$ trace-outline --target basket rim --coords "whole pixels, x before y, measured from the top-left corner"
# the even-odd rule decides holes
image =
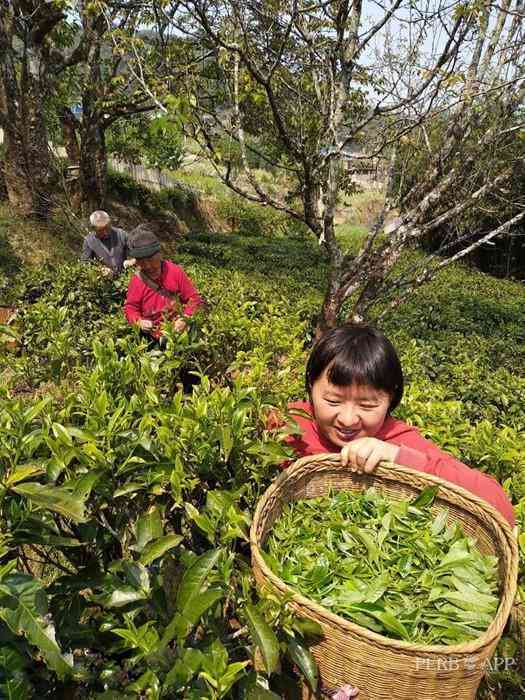
[[[313,463],[320,463],[328,469],[336,466],[340,469],[353,473],[348,467],[341,467],[339,453],[321,453],[300,458],[283,471],[264,493],[257,505],[250,530],[250,544],[253,568],[255,563],[272,585],[287,596],[287,600],[307,609],[332,624],[379,646],[387,647],[400,652],[417,652],[421,654],[446,656],[472,654],[480,651],[498,639],[511,611],[517,591],[518,559],[517,539],[509,523],[492,505],[464,488],[433,475],[389,462],[382,462],[371,475],[386,481],[406,484],[409,478],[415,477],[432,485],[441,486],[437,499],[446,500],[447,495],[457,495],[475,505],[474,512],[480,509],[494,521],[502,533],[502,540],[509,553],[509,565],[505,575],[505,581],[509,581],[510,585],[504,587],[497,612],[489,627],[476,639],[458,644],[448,645],[425,645],[387,637],[362,627],[331,611],[296,591],[275,574],[267,565],[262,556],[262,551],[258,543],[256,532],[264,507],[280,489],[281,485],[294,478],[297,473],[305,475],[304,467]]]

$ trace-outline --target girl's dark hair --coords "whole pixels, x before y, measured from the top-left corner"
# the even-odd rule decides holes
[[[316,343],[308,360],[306,371],[306,389],[310,394],[313,384],[328,367],[327,379],[336,386],[349,386],[354,383],[358,385],[371,385],[376,389],[387,393],[391,396],[390,411],[399,405],[403,392],[403,375],[401,365],[394,347],[382,332],[368,325],[346,324],[325,333]]]

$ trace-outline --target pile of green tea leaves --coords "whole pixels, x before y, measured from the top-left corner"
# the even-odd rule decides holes
[[[438,487],[428,487],[414,500],[392,501],[374,487],[360,493],[342,492],[289,504],[273,527],[267,543],[266,561],[275,574],[297,591],[333,612],[375,632],[391,637],[422,644],[455,644],[474,639],[488,627],[495,615],[499,603],[496,558],[480,554],[473,539],[467,537],[458,523],[447,525],[448,509],[433,514],[430,508]]]

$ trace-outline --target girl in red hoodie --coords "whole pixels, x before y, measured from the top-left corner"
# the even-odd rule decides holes
[[[298,415],[293,416],[303,433],[298,436],[291,436],[287,439],[299,456],[328,452],[341,452],[341,464],[357,472],[372,473],[381,461],[389,461],[434,475],[463,487],[493,505],[513,526],[515,521],[512,506],[503,489],[495,479],[465,465],[422,437],[416,429],[390,415],[400,402],[403,391],[403,375],[399,359],[391,342],[379,331],[369,326],[347,324],[326,333],[315,345],[306,367],[306,387],[311,401],[291,403],[289,409],[300,409],[310,417]]]

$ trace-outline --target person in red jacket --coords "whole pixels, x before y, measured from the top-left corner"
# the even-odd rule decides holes
[[[329,331],[316,343],[306,366],[306,387],[310,398],[309,402],[296,402],[289,405],[291,413],[300,408],[300,413],[293,416],[303,434],[290,436],[286,439],[300,457],[325,452],[341,452],[341,464],[356,472],[372,473],[381,461],[388,461],[431,474],[458,485],[489,502],[514,526],[515,522],[512,505],[503,489],[495,479],[458,461],[421,436],[415,428],[391,416],[391,412],[398,406],[402,397],[404,380],[400,362],[392,343],[379,331],[371,326],[348,324]]]
[[[130,256],[136,259],[137,273],[130,279],[124,308],[124,312],[129,323],[135,324],[146,334],[158,340],[161,336],[161,323],[165,320],[172,320],[175,331],[182,332],[186,327],[186,317],[193,315],[197,309],[203,305],[203,301],[190,279],[181,267],[168,260],[164,260],[160,253],[160,243],[154,233],[144,225],[139,225],[131,233],[129,246]]]

